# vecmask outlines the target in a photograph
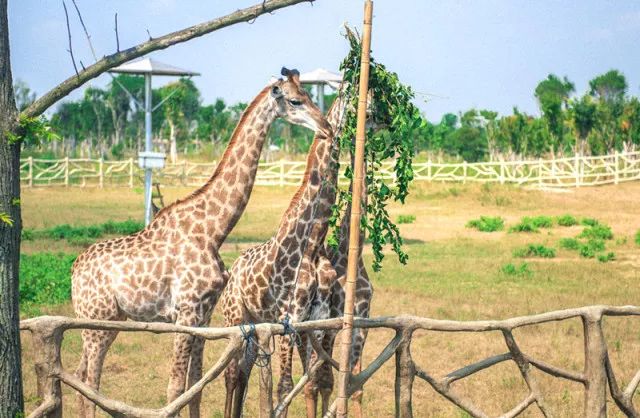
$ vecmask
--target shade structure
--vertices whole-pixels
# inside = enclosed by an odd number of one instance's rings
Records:
[[[323,68],[318,68],[314,70],[309,72],[303,73],[300,76],[300,82],[303,84],[329,84],[333,89],[337,88],[342,81],[343,78],[341,74],[335,73],[330,71]]]
[[[154,109],[152,106],[152,76],[169,76],[188,77],[200,75],[199,73],[154,60],[150,58],[144,58],[136,61],[129,62],[113,68],[108,72],[115,73],[138,75],[143,75],[145,79],[145,99],[144,103],[145,115],[145,151],[139,154],[140,167],[145,170],[145,191],[144,212],[145,226],[150,223],[152,215],[151,205],[152,195],[152,169],[164,167],[165,154],[159,153],[154,153],[152,149],[152,119],[151,115]],[[119,83],[124,90],[127,89]]]
[[[129,62],[113,68],[109,71],[114,73],[137,74],[147,74],[163,76],[196,76],[201,74],[168,64],[149,58],[144,58],[136,61]]]

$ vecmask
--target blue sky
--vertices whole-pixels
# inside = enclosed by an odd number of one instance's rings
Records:
[[[555,1],[486,0],[482,1],[378,0],[374,2],[373,55],[418,92],[427,94],[428,102],[421,94],[415,101],[430,120],[439,120],[444,113],[465,110],[473,107],[494,109],[505,115],[515,106],[530,113],[538,113],[533,91],[537,83],[552,72],[573,80],[579,93],[586,91],[591,78],[612,68],[620,69],[627,77],[630,94],[640,95],[640,3],[632,0],[608,1],[579,0]],[[320,67],[336,70],[347,49],[346,41],[340,36],[343,23],[361,26],[363,1],[358,0],[318,0],[312,5],[305,3],[261,17],[253,24],[240,24],[151,55],[157,59],[203,73],[195,80],[207,103],[220,96],[230,103],[250,100],[283,65],[305,71]],[[114,13],[118,12],[121,49],[146,40],[148,30],[154,37],[228,13],[258,1],[132,0],[77,0],[99,56],[109,54],[115,50]],[[8,0],[13,74],[41,94],[74,73],[67,50],[67,36],[62,0]],[[93,61],[70,0],[68,0],[75,56],[86,64]],[[92,83],[101,86],[110,80],[104,75]],[[154,87],[168,80],[155,79]]]

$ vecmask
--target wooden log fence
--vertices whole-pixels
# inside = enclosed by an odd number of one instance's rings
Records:
[[[610,155],[596,156],[577,156],[547,160],[501,161],[470,163],[437,163],[429,161],[413,164],[416,181],[465,183],[472,182],[513,184],[535,188],[565,188],[611,184],[640,180],[640,152],[615,153]],[[140,187],[143,182],[143,174],[135,159],[112,161],[100,159],[75,159],[67,158],[56,160],[29,158],[21,160],[21,182],[24,187],[66,186],[85,187]],[[164,169],[155,171],[155,179],[165,187],[178,186],[194,187],[202,185],[215,169],[216,163],[196,163],[184,161],[168,165]],[[256,185],[267,186],[298,186],[305,171],[305,162],[281,161],[267,163],[260,163],[256,179]],[[382,163],[380,175],[386,179],[394,180],[393,161]],[[342,167],[349,166],[343,162]]]
[[[416,377],[425,381],[440,395],[474,418],[488,417],[481,407],[455,389],[454,383],[503,362],[513,361],[528,389],[527,395],[509,411],[499,417],[516,417],[535,407],[544,417],[552,417],[553,413],[543,395],[533,370],[558,378],[581,384],[584,389],[584,403],[581,411],[575,411],[576,415],[587,418],[601,418],[606,416],[608,408],[616,408],[629,417],[640,417],[640,412],[632,401],[640,383],[640,369],[624,388],[620,387],[609,358],[603,330],[603,318],[607,316],[640,316],[640,306],[606,306],[598,305],[550,312],[501,320],[459,321],[441,320],[412,316],[383,317],[366,319],[357,317],[354,322],[355,328],[388,329],[395,331],[395,335],[370,364],[359,373],[349,377],[348,394],[360,389],[388,360],[395,356],[395,416],[401,418],[413,418],[412,389]],[[43,316],[21,321],[21,329],[30,331],[34,341],[38,395],[42,403],[28,416],[33,417],[62,417],[62,397],[61,384],[65,384],[86,397],[112,416],[142,418],[175,416],[208,384],[219,376],[233,356],[241,355],[245,342],[240,327],[220,328],[195,328],[163,323],[147,323],[128,321],[105,321],[78,319],[56,316]],[[64,332],[72,329],[110,330],[159,333],[185,333],[211,340],[227,339],[228,343],[220,359],[204,374],[202,378],[177,399],[159,409],[141,408],[108,398],[63,369],[61,362],[61,346]],[[415,364],[411,354],[411,345],[415,332],[420,330],[443,332],[469,332],[473,333],[500,332],[505,342],[505,351],[438,377],[428,371],[428,365]],[[528,354],[521,349],[513,333],[517,328],[579,318],[583,323],[584,353],[584,367],[582,371],[569,370],[547,363]],[[327,361],[336,369],[337,363],[317,344],[313,344],[320,355],[280,405],[273,405],[271,398],[272,370],[267,367],[260,370],[261,378],[260,417],[278,417],[295,396],[299,394],[310,377]],[[342,325],[342,318],[293,324],[298,333],[310,333],[315,330],[339,330]],[[258,324],[255,328],[258,341],[265,342],[273,335],[283,335],[285,331],[281,324]],[[337,406],[335,400],[324,418],[334,417]],[[613,402],[608,401],[608,392]]]

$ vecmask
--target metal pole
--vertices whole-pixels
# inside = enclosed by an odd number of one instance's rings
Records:
[[[337,406],[337,418],[346,418],[348,413],[349,382],[351,374],[350,363],[353,330],[354,302],[360,244],[361,198],[363,185],[365,126],[370,60],[370,53],[373,4],[371,0],[365,0],[362,46],[361,69],[359,83],[359,97],[357,113],[357,123],[355,153],[355,165],[352,195],[352,205],[350,217],[349,244],[347,274],[345,289],[345,304],[343,316],[343,325],[339,350],[340,355],[339,364]]]
[[[146,73],[145,76],[145,151],[148,152],[152,151],[152,95],[151,82],[152,77],[150,73]],[[145,168],[145,211],[144,213],[145,225],[149,224],[151,220],[152,174],[151,168]]]
[[[322,113],[326,112],[325,111],[324,104],[324,83],[318,83],[317,86],[318,102],[318,106]]]

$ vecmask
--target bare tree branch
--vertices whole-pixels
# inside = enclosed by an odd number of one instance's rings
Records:
[[[234,12],[230,14],[152,39],[122,51],[104,57],[75,76],[69,78],[55,87],[38,99],[22,112],[22,116],[33,117],[40,115],[52,105],[75,89],[81,86],[86,82],[119,65],[154,51],[165,49],[175,44],[182,43],[237,23],[249,21],[263,14],[293,5],[305,2],[311,2],[315,0],[268,0],[268,1]]]
[[[63,0],[63,6],[65,14],[67,30],[68,34],[68,51],[71,57],[71,58],[75,72],[77,77],[79,77],[79,74],[77,66],[75,60],[73,52],[72,43],[72,38],[71,33],[68,13],[66,5],[66,4]]]
[[[115,21],[115,26],[116,44],[117,48],[116,51],[119,52],[120,52],[119,36],[118,31],[118,15],[116,11],[114,19]]]
[[[76,0],[72,0],[72,2],[74,6],[78,16],[80,22],[86,36],[92,55],[95,61],[98,61],[97,56],[91,40],[91,37],[88,31],[83,19],[80,11],[77,5]]]

